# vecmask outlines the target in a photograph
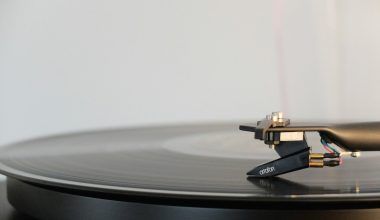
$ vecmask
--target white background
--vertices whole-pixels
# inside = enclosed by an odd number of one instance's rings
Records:
[[[96,128],[204,121],[254,119],[276,110],[283,110],[288,116],[299,119],[348,120],[380,120],[380,114],[380,1],[344,1],[322,0],[307,1],[197,0],[141,0],[137,1],[123,0],[0,0],[0,145],[26,138],[56,133]]]

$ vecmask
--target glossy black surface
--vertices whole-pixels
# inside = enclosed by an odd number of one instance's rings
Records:
[[[298,205],[294,205],[289,208],[283,207],[273,207],[273,203],[267,204],[266,209],[258,209],[254,206],[247,208],[231,208],[228,205],[222,208],[204,207],[182,206],[178,204],[174,205],[156,204],[142,203],[116,200],[85,196],[49,188],[41,187],[14,179],[9,178],[7,184],[8,197],[12,204],[20,210],[33,216],[41,220],[77,220],[81,219],[102,220],[106,219],[119,220],[131,219],[152,220],[176,220],[181,219],[190,220],[194,219],[201,220],[217,219],[220,220],[249,220],[256,219],[275,220],[282,218],[298,220],[309,219],[332,219],[337,220],[356,219],[360,220],[380,218],[380,209],[376,208],[361,208],[341,209],[331,206],[327,209],[320,209],[316,206],[311,209],[300,209]],[[14,212],[5,220],[16,220],[23,219],[23,215],[18,212]],[[25,220],[29,219],[25,216]]]
[[[353,201],[357,202],[380,201],[380,154],[375,152],[368,153],[357,159],[347,159],[341,167],[318,169],[309,168],[301,171],[283,175],[281,179],[270,180],[247,180],[246,172],[260,164],[277,158],[276,153],[268,148],[259,141],[255,141],[251,133],[238,131],[238,124],[205,124],[203,125],[169,126],[97,131],[57,136],[28,141],[4,147],[0,151],[0,168],[2,173],[15,178],[45,185],[130,196],[140,196],[159,199],[166,198],[181,200],[228,202],[232,201],[249,202],[272,201],[306,201],[310,202],[325,201]],[[310,138],[309,143],[316,151],[320,150],[318,141]]]
[[[4,178],[4,181],[0,175],[0,220],[35,220],[35,219],[24,214],[20,212],[15,210],[10,204],[7,199],[6,181]]]

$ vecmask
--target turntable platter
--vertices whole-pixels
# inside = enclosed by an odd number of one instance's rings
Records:
[[[344,165],[336,168],[308,169],[284,175],[280,178],[264,179],[247,179],[246,172],[256,166],[278,156],[260,142],[254,140],[251,133],[238,131],[238,124],[224,124],[209,124],[147,127],[96,131],[59,135],[22,142],[3,147],[0,151],[0,172],[15,179],[54,187],[131,196],[147,196],[157,198],[168,198],[180,200],[209,201],[238,201],[242,202],[273,201],[347,201],[380,201],[380,156],[377,152],[364,154],[358,159],[347,159]]]

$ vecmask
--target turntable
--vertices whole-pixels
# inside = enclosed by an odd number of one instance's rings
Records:
[[[309,148],[336,156],[327,158],[318,157],[316,161],[339,161],[326,163],[337,165],[320,169],[299,169],[295,172],[282,172],[280,176],[260,178],[245,174],[254,167],[278,159],[278,152],[266,147],[261,141],[269,141],[267,136],[262,140],[250,132],[239,131],[239,123],[220,123],[218,124],[195,124],[101,130],[51,136],[17,143],[2,147],[0,153],[0,172],[7,176],[7,190],[9,203],[20,212],[38,219],[272,219],[284,217],[295,219],[345,219],[350,218],[371,219],[380,217],[380,153],[365,151],[377,131],[372,127],[363,133],[368,141],[360,148],[352,148],[348,157],[344,158],[344,164],[340,164],[341,156],[350,149],[343,145],[334,147],[337,152],[327,152],[320,143],[320,137],[302,129],[302,141],[297,133],[290,136],[302,142],[307,140],[309,157],[315,162]],[[294,129],[293,125],[276,126],[258,123],[253,126],[242,126],[241,130],[260,131],[274,131]],[[342,143],[325,138],[326,143]],[[362,151],[359,158],[354,158],[359,156],[357,149]]]

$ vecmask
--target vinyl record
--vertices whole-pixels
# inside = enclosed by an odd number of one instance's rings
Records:
[[[18,143],[3,147],[0,152],[0,172],[15,179],[39,185],[80,191],[89,193],[93,192],[123,196],[168,200],[198,202],[219,203],[238,202],[243,203],[256,202],[283,202],[296,201],[301,202],[348,201],[363,202],[380,200],[380,154],[375,152],[365,153],[359,158],[349,158],[345,160],[343,166],[319,169],[311,168],[268,179],[248,179],[245,173],[257,165],[277,158],[276,153],[261,142],[254,139],[252,133],[238,131],[238,124],[226,123],[224,124],[208,124],[173,126],[165,126],[104,130],[69,134],[37,139]],[[313,151],[322,151],[316,138],[309,137],[309,144],[313,147]]]

